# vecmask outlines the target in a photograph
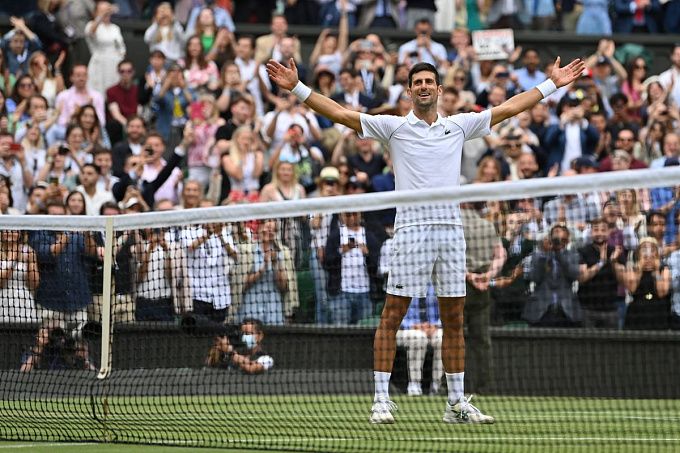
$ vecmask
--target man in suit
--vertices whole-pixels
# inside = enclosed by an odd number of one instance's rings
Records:
[[[373,28],[377,27],[388,28],[397,28],[399,23],[399,0],[364,0],[359,19],[359,26],[363,28]]]
[[[632,1],[626,0],[614,0],[614,8],[616,13],[616,17],[613,28],[615,33],[644,33],[655,34],[660,31],[656,21],[656,17],[661,9],[659,0],[636,0]]]
[[[350,109],[361,112],[365,112],[372,108],[377,106],[375,100],[360,91],[358,87],[356,72],[350,69],[344,69],[340,72],[339,81],[341,92],[334,95],[332,99]]]
[[[278,61],[282,61],[282,57],[280,47],[281,40],[287,36],[288,24],[287,19],[282,15],[273,15],[271,22],[271,34],[260,36],[256,40],[255,60],[260,63],[264,63],[270,58]],[[296,61],[302,61],[300,50],[300,41],[296,38],[292,38],[294,41],[294,57]]]

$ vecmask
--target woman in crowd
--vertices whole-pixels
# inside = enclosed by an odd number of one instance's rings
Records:
[[[79,191],[73,190],[67,195],[65,203],[67,215],[86,215],[86,202],[83,194]]]
[[[44,137],[37,123],[29,122],[25,124],[25,133],[23,138],[20,143],[24,151],[25,164],[30,171],[34,179],[36,179],[39,171],[45,165],[47,154],[47,148]]]
[[[624,226],[628,226],[632,228],[638,238],[643,238],[647,236],[646,217],[641,211],[639,202],[638,201],[638,193],[633,189],[625,189],[617,192],[616,191],[615,198],[620,208]]]
[[[0,88],[0,130],[9,130],[9,115],[7,110],[6,99],[4,91]]]
[[[221,77],[222,90],[220,95],[217,99],[216,104],[221,116],[225,121],[228,120],[231,114],[230,109],[232,102],[239,97],[247,96],[251,97],[241,76],[239,66],[234,63],[229,63],[222,66]]]
[[[188,87],[193,90],[202,90],[214,91],[219,88],[219,72],[215,63],[206,59],[201,40],[198,36],[194,36],[188,39],[185,49],[184,72],[185,79]]]
[[[196,21],[195,26],[190,28],[188,26],[185,32],[185,37],[187,41],[193,36],[199,37],[203,50],[207,55],[211,50],[215,42],[218,30],[215,20],[214,14],[211,8],[203,8],[200,12]]]
[[[254,134],[250,126],[241,126],[234,131],[230,144],[229,151],[223,154],[221,158],[222,166],[230,180],[232,192],[241,192],[247,195],[253,193],[257,194],[260,188],[260,178],[262,174],[264,165],[264,156],[261,150],[256,149]]]
[[[173,9],[169,2],[163,2],[158,5],[153,22],[144,35],[144,40],[149,46],[149,51],[152,52],[157,50],[162,51],[169,63],[175,62],[181,58],[183,53],[182,47],[183,41],[184,31],[179,21],[175,20]]]
[[[627,75],[626,79],[621,86],[621,92],[627,96],[628,100],[628,111],[633,120],[640,120],[642,116],[641,109],[644,103],[643,97],[644,89],[643,83],[647,75],[647,66],[643,57],[635,57],[629,61],[627,68]]]
[[[81,127],[83,134],[83,141],[81,150],[87,153],[92,153],[96,147],[103,147],[109,149],[111,148],[111,143],[105,128],[100,123],[95,108],[89,104],[81,107],[78,111],[74,119],[74,123]],[[87,161],[90,162],[89,158]]]
[[[321,65],[328,68],[332,74],[338,77],[341,69],[344,56],[348,46],[349,29],[346,15],[342,15],[339,25],[339,33],[337,36],[331,33],[331,29],[323,29],[318,38],[309,60],[309,66],[312,68]]]
[[[126,56],[126,46],[120,28],[111,22],[111,16],[118,10],[109,1],[104,0],[96,3],[93,20],[87,23],[85,27],[85,38],[91,54],[88,66],[88,83],[91,88],[105,95],[107,89],[118,82],[117,64]]]
[[[212,176],[219,167],[220,160],[217,148],[214,147],[216,130],[225,123],[219,116],[214,97],[210,95],[202,95],[197,102],[190,104],[190,119],[193,132],[193,140],[188,150],[187,161],[189,179],[198,181],[204,188],[209,188]]]
[[[9,114],[8,118],[10,123],[9,126],[10,130],[13,130],[17,123],[28,119],[28,99],[35,94],[35,85],[31,77],[32,76],[26,75],[20,76],[15,84],[10,97],[6,101],[7,113]]]
[[[249,265],[243,301],[239,313],[239,319],[252,317],[262,320],[265,325],[282,325],[286,317],[292,315],[292,310],[297,304],[297,289],[293,262],[290,250],[285,246],[279,243],[277,239],[277,220],[266,220],[260,225],[258,239],[254,249],[254,254],[244,259],[249,261]]]
[[[497,159],[492,156],[485,156],[480,161],[478,165],[477,174],[473,183],[485,183],[501,181],[501,166]]]
[[[4,54],[0,51],[0,90],[4,93],[11,93],[16,81],[16,77],[13,73],[9,72],[5,58]]]
[[[41,94],[47,100],[49,107],[54,107],[57,94],[65,89],[65,85],[61,70],[66,56],[66,52],[61,53],[55,62],[53,73],[48,59],[45,53],[41,51],[36,51],[29,56],[28,70],[28,74],[36,85],[36,93]]]
[[[641,240],[636,252],[636,259],[634,265],[626,266],[616,263],[615,267],[617,278],[629,293],[632,300],[628,305],[626,313],[624,327],[628,329],[659,330],[669,328],[671,275],[669,268],[661,261],[657,242],[654,238],[646,237]]]
[[[35,310],[34,297],[39,281],[39,273],[35,254],[33,250],[26,242],[26,234],[16,230],[3,230],[0,234],[0,322],[19,323],[33,323],[39,321]]]
[[[46,164],[38,171],[38,180],[57,186],[61,189],[73,190],[76,186],[76,178],[77,172],[74,167],[78,168],[71,157],[73,154],[68,146],[64,146],[54,145],[47,150]],[[72,129],[67,130],[67,140],[69,137],[69,133]],[[73,140],[74,133],[70,136]]]

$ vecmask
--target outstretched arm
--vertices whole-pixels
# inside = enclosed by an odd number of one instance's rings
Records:
[[[544,98],[543,93],[536,87],[528,91],[517,95],[496,107],[492,108],[491,127],[532,107]],[[560,56],[555,61],[549,80],[551,80],[557,88],[567,85],[577,79],[581,74],[585,66],[584,62],[579,59],[574,60],[564,68],[560,68]]]
[[[362,132],[359,113],[345,108],[334,101],[318,93],[312,91],[311,95],[303,102],[316,112],[326,117],[334,122],[342,124],[360,133]],[[295,88],[299,81],[297,69],[294,61],[291,57],[290,62],[290,68],[287,68],[280,63],[270,59],[266,66],[270,78],[281,88],[291,91]]]

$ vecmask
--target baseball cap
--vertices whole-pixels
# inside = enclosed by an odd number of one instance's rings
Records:
[[[599,163],[591,156],[582,156],[574,159],[574,165],[577,169],[586,167],[587,168],[592,168],[599,169]]]
[[[124,209],[128,209],[136,205],[141,205],[141,204],[138,198],[134,197],[132,197],[123,205]]]
[[[609,65],[611,64],[609,58],[605,56],[599,56],[596,61],[596,65]]]

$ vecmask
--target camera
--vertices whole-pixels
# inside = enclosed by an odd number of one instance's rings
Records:
[[[58,149],[58,154],[63,156],[68,155],[70,151],[68,147],[64,146],[60,146]]]
[[[153,149],[151,147],[147,147],[144,149],[145,153],[149,156],[152,156],[154,153]]]

